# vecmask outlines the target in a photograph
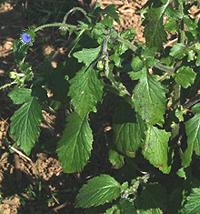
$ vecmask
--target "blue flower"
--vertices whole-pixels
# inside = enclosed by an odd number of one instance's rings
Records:
[[[31,39],[31,36],[27,33],[23,33],[21,37],[23,43],[26,44],[30,43]]]

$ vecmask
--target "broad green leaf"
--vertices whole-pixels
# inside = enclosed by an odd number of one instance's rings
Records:
[[[84,48],[80,51],[74,53],[73,55],[76,59],[77,58],[79,63],[83,63],[87,66],[89,66],[98,56],[100,52],[101,48],[100,46],[96,48],[90,48],[88,49]]]
[[[196,77],[196,73],[193,70],[193,69],[187,66],[182,66],[184,67],[179,68],[175,74],[174,76],[175,78],[176,83],[180,85],[184,88],[188,88],[190,86],[194,83]]]
[[[117,198],[120,196],[121,188],[120,184],[112,177],[108,175],[100,175],[100,176],[90,179],[87,184],[83,185],[83,186],[78,194],[76,198],[76,207],[86,208],[94,206],[98,206],[102,204],[108,203]]]
[[[143,142],[142,136],[141,129],[140,125],[137,123],[124,123],[122,124],[116,124],[113,126],[114,136],[114,142],[116,146],[117,149],[124,154],[130,157],[135,157],[135,154],[136,152]]]
[[[76,112],[82,117],[84,117],[87,113],[92,112],[90,111],[96,112],[96,106],[97,102],[101,101],[103,93],[103,85],[102,81],[99,80],[97,76],[98,75],[96,71],[92,69],[85,70],[83,69],[78,72],[74,78],[70,81],[69,96],[71,97],[73,106],[74,106]]]
[[[42,118],[42,110],[40,105],[36,98],[32,97],[30,101],[28,102],[23,104],[14,114],[11,118],[11,123],[10,134],[14,141],[15,140],[17,144],[25,153],[29,155],[31,151],[31,150],[38,139],[40,131],[40,130],[39,126]],[[21,100],[16,100],[19,101]]]
[[[116,146],[117,150],[126,155],[130,157],[135,157],[135,154],[139,147],[140,147],[144,140],[144,129],[145,131],[144,123],[139,116],[136,116],[136,114],[132,108],[127,104],[123,102],[119,103],[114,114],[113,121],[113,137],[114,145]]]
[[[191,193],[187,198],[187,200],[181,213],[184,214],[198,214],[200,211],[200,188],[193,188]]]
[[[187,137],[187,148],[183,154],[182,157],[182,163],[183,167],[187,167],[189,166],[192,159],[192,155],[194,150],[197,155],[200,155],[200,113],[196,113],[195,116],[188,120],[185,124],[186,133]]]
[[[136,201],[136,207],[138,211],[138,214],[160,214],[164,212],[162,211],[166,209],[167,197],[167,193],[164,187],[159,184],[153,183],[154,184],[149,184],[145,186],[145,188],[137,198]]]
[[[163,123],[164,119],[163,116],[165,112],[166,106],[166,101],[165,90],[161,84],[155,79],[155,77],[149,75],[145,75],[140,79],[133,92],[133,100],[135,107],[136,112],[141,116],[143,120],[144,120],[148,123],[153,125],[157,123]]]
[[[168,142],[170,137],[170,133],[152,126],[149,126],[146,134],[146,138],[143,150],[142,152],[144,156],[149,162],[160,170],[164,173],[168,174],[170,172],[170,168],[168,165]]]
[[[8,95],[11,99],[12,99],[13,103],[18,104],[22,104],[26,102],[28,102],[32,99],[31,94],[31,89],[23,88],[15,88],[15,89],[11,91]]]
[[[160,7],[156,8],[151,8],[149,9],[145,18],[146,24],[144,30],[144,34],[146,41],[146,43],[148,47],[153,49],[156,51],[161,49],[163,45],[167,38],[167,35],[164,29],[163,22],[163,16],[167,7],[169,3],[169,1],[167,1],[167,3]]]
[[[117,169],[121,168],[124,164],[124,156],[120,155],[119,153],[114,150],[110,150],[109,153],[109,160],[112,165],[115,169]]]
[[[93,140],[92,131],[88,123],[86,115],[83,119],[75,112],[68,117],[68,118],[66,127],[64,131],[63,135],[58,143],[57,153],[58,155],[59,160],[61,163],[64,172],[69,173],[79,172],[83,169],[87,162],[90,156],[92,148],[92,144]]]

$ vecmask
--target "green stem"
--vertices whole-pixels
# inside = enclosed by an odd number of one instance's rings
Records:
[[[79,28],[78,27],[74,25],[68,24],[61,22],[57,22],[59,23],[51,23],[42,25],[36,28],[35,29],[34,31],[35,33],[39,31],[45,29],[43,28],[58,27],[66,27],[66,28],[75,30]]]
[[[86,18],[89,22],[91,21],[87,14],[87,12],[83,9],[79,7],[75,7],[73,8],[69,11],[67,12],[63,19],[63,23],[66,23],[67,19],[71,13],[78,11],[80,11]]]
[[[0,87],[0,91],[10,87],[15,84],[17,84],[16,80],[15,82],[14,80],[13,82],[6,84]]]

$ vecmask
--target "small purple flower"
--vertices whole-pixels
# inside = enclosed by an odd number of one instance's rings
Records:
[[[21,37],[23,43],[26,44],[30,43],[31,39],[31,36],[27,33],[23,33]]]

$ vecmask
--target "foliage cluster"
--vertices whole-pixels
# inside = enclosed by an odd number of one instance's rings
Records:
[[[19,106],[11,118],[10,137],[15,145],[28,155],[30,155],[38,140],[41,130],[40,125],[43,118],[42,110],[56,112],[61,108],[65,108],[66,120],[66,125],[57,143],[56,153],[65,173],[76,173],[82,171],[90,159],[95,137],[92,130],[91,117],[96,114],[98,115],[100,106],[110,97],[110,105],[113,105],[112,122],[112,142],[107,146],[109,162],[115,170],[116,178],[104,173],[90,179],[87,184],[84,184],[77,195],[75,205],[82,208],[99,207],[96,212],[103,212],[107,214],[118,213],[192,213],[196,214],[200,212],[200,180],[195,175],[193,168],[199,162],[200,148],[200,98],[199,91],[200,75],[199,71],[200,65],[200,25],[199,21],[191,18],[188,9],[194,4],[198,4],[198,1],[171,0],[150,0],[143,10],[145,45],[134,41],[135,32],[131,29],[123,32],[116,32],[113,27],[113,21],[119,22],[119,18],[113,5],[103,9],[96,7],[90,14],[79,8],[75,8],[64,16],[63,22],[46,24],[38,27],[33,26],[25,31],[31,36],[31,41],[27,42],[22,39],[15,41],[13,52],[16,60],[17,72],[10,72],[11,84],[15,86],[9,95],[14,104]],[[29,48],[39,39],[38,32],[50,27],[58,27],[61,38],[74,38],[69,47],[68,56],[54,69],[47,67],[50,58],[45,60],[34,68],[28,60]],[[82,12],[84,18],[75,25],[67,23],[68,16],[75,11]],[[129,163],[129,171],[135,172],[131,179],[120,176],[123,167]],[[172,47],[165,44],[170,37],[178,38]],[[138,166],[137,159],[146,164]],[[195,168],[196,175],[200,168]],[[50,91],[53,96],[48,96]]]

